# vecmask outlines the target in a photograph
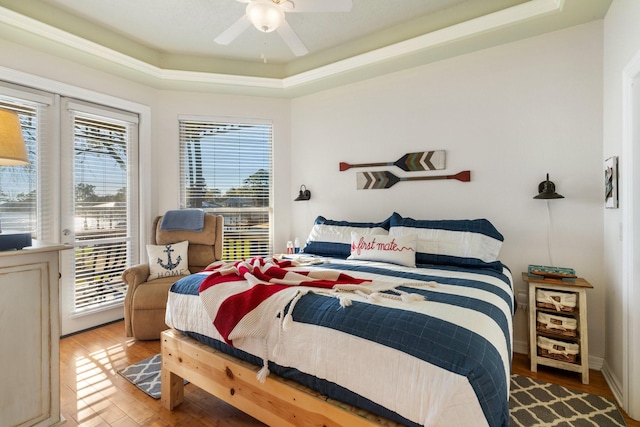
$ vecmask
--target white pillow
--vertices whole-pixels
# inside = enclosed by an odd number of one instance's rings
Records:
[[[188,262],[188,241],[184,241],[178,243],[163,245],[146,245],[148,256],[148,262],[150,270],[148,281],[159,279],[164,277],[181,276],[189,275]]]
[[[351,233],[354,232],[365,235],[372,234],[388,234],[390,218],[380,223],[340,221],[327,219],[322,216],[318,216],[308,237],[303,252],[309,254],[313,254],[321,256],[341,258],[347,258],[350,254]]]
[[[357,260],[361,260],[380,261],[412,267],[416,266],[416,235],[393,236],[383,235],[363,235],[352,231],[351,236],[351,255],[346,259]]]

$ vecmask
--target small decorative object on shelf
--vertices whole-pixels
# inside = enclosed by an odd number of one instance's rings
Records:
[[[536,265],[528,265],[528,272],[529,276],[534,277],[541,278],[564,279],[574,279],[578,277],[575,274],[575,270],[571,268],[559,267]]]
[[[555,267],[549,267],[530,265],[528,271],[522,273],[522,280],[528,284],[529,300],[529,353],[532,371],[536,372],[539,364],[581,373],[583,384],[589,384],[587,308],[586,290],[594,287],[583,278],[576,278],[572,269],[562,269],[558,272]],[[552,273],[552,277],[531,272]],[[573,279],[569,281],[563,278],[567,275],[572,275]]]

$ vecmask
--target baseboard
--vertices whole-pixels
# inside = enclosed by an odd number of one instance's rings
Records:
[[[521,354],[528,354],[528,348],[529,344],[528,341],[513,341],[513,352]],[[602,370],[603,366],[604,360],[603,358],[597,357],[591,355],[589,358],[589,369],[597,370],[598,371]]]
[[[513,352],[515,353],[524,354],[528,354],[528,341],[514,341],[513,344]]]
[[[620,407],[624,407],[623,402],[623,398],[622,385],[618,379],[613,373],[606,362],[603,365],[601,372],[602,372],[604,378],[612,392],[617,402]]]
[[[601,371],[603,366],[604,360],[603,358],[591,356],[589,358],[589,369],[592,369],[597,371]]]

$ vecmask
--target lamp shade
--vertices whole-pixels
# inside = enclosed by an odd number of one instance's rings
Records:
[[[246,14],[249,21],[259,30],[266,33],[274,31],[285,19],[284,13],[280,8],[280,7],[271,1],[258,0],[250,2],[246,9]]]
[[[17,114],[11,111],[0,109],[0,165],[24,165],[28,164],[28,159],[27,152],[18,116]]]
[[[549,175],[547,172],[546,180],[540,183],[538,187],[539,194],[533,197],[535,199],[556,199],[563,198],[565,197],[557,193],[556,194],[555,184],[549,180]]]

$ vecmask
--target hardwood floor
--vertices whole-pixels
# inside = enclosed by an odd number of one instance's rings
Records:
[[[99,328],[64,338],[60,341],[61,363],[61,396],[62,413],[66,421],[65,426],[173,426],[180,427],[199,426],[220,427],[263,426],[263,424],[223,402],[216,399],[192,385],[185,386],[185,402],[172,412],[163,408],[159,401],[149,397],[119,375],[118,370],[160,352],[160,341],[138,341],[124,336],[124,322],[117,322]],[[615,400],[601,373],[597,371],[590,371],[590,385],[582,385],[579,374],[542,367],[535,374],[529,371],[527,355],[515,354],[512,372],[559,384],[566,387],[604,396]],[[624,414],[628,427],[640,427],[640,422],[631,420]]]

